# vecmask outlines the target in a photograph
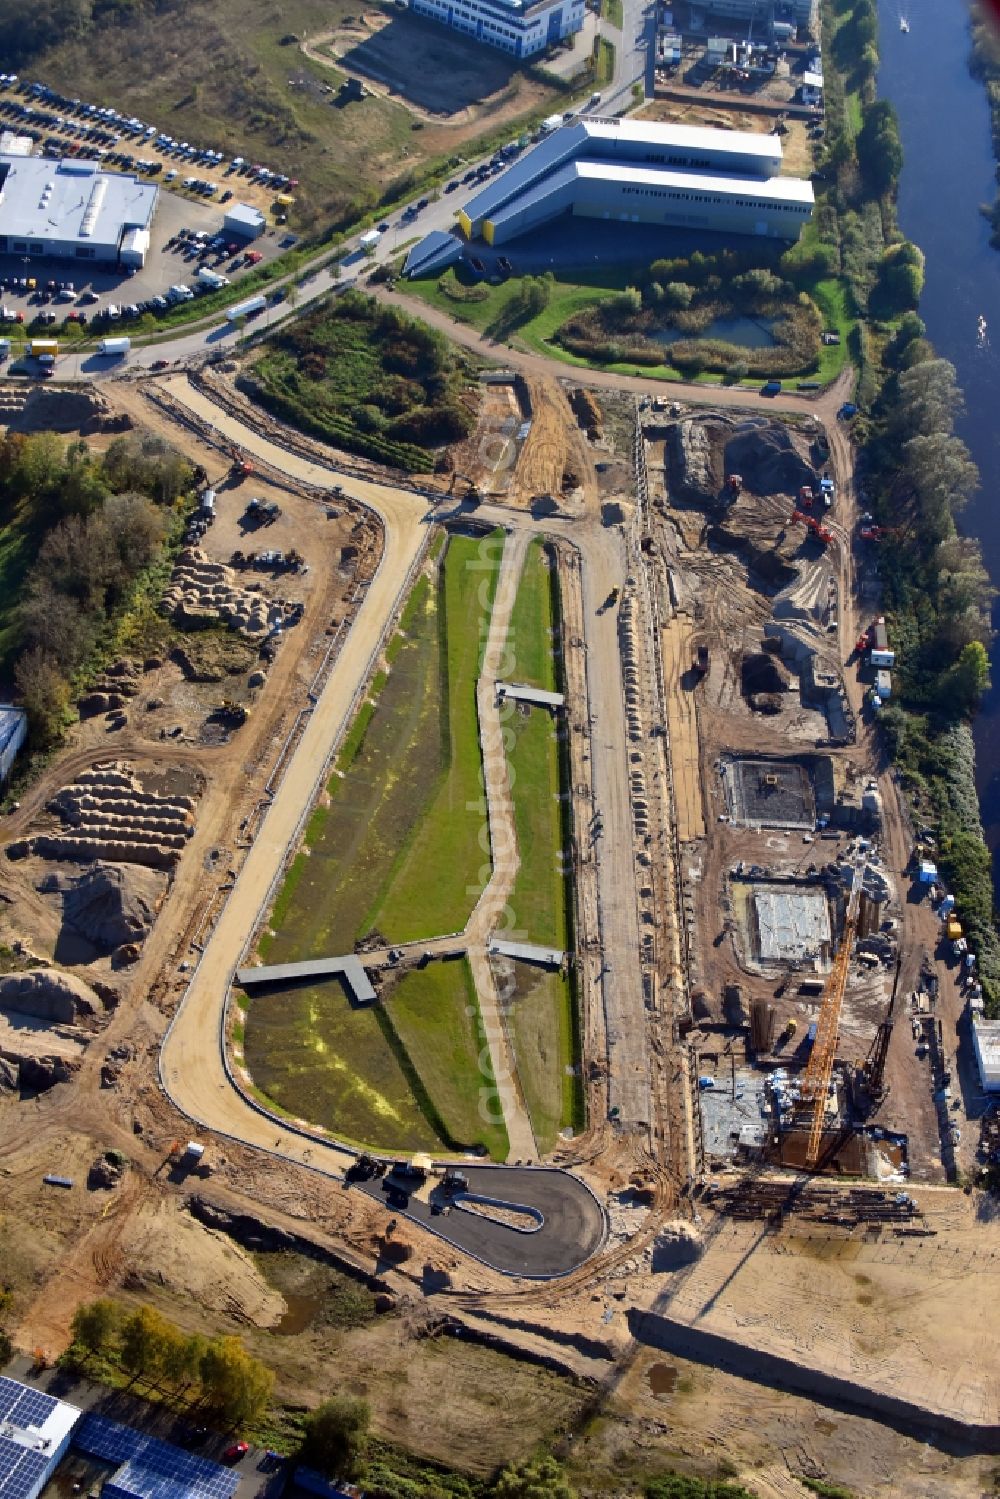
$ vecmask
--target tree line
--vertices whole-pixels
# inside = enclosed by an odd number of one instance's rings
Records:
[[[157,437],[128,435],[114,440],[104,454],[93,452],[83,440],[67,443],[53,432],[28,435],[8,434],[0,439],[0,531],[7,544],[7,557],[0,561],[8,600],[5,659],[28,714],[32,743],[43,747],[59,736],[72,692],[73,682],[146,570],[160,557],[165,539],[178,524],[175,506],[192,487],[193,471],[186,459]]]

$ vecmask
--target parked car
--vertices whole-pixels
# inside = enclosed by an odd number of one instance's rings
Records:
[[[249,1444],[245,1441],[238,1441],[231,1444],[225,1450],[223,1454],[223,1461],[229,1464],[233,1464],[239,1461],[249,1450]]]

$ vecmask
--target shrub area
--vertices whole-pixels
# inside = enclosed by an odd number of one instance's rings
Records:
[[[445,339],[424,324],[391,307],[381,307],[371,298],[351,290],[286,328],[266,345],[263,353],[239,385],[257,401],[304,432],[353,453],[413,472],[432,470],[434,449],[465,437],[474,422],[473,405],[462,400],[465,367]]]

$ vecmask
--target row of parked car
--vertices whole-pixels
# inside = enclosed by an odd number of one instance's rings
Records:
[[[0,73],[0,93],[9,95],[0,99],[0,111],[18,120],[21,132],[41,141],[47,128],[74,137],[65,145],[52,135],[44,142],[58,155],[78,154],[82,141],[98,148],[94,155],[105,153],[127,138],[155,149],[162,156],[196,165],[219,167],[229,159],[224,152],[178,139],[133,115],[65,96],[40,82],[22,82],[16,74]],[[237,156],[230,159],[227,172],[278,190],[298,186],[298,179]],[[134,157],[129,153],[118,153],[118,163],[129,169],[154,175],[163,170],[163,162]],[[172,180],[179,174],[171,169],[165,179]],[[22,101],[8,96],[14,91],[23,95]]]

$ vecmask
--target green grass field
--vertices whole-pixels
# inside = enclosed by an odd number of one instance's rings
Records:
[[[463,929],[489,864],[479,841],[484,822],[475,686],[502,553],[503,533],[480,539],[453,535],[435,554],[436,575],[418,579],[387,652],[387,671],[378,678],[341,747],[325,801],[311,815],[304,843],[277,897],[258,951],[274,963],[351,951],[358,937],[376,929],[391,941],[415,940]],[[349,1140],[399,1150],[482,1143],[502,1160],[506,1154],[506,1134],[479,1117],[481,1043],[471,982],[464,964],[436,963],[400,982],[385,1006],[351,1009],[337,983],[294,988],[253,998],[241,1020],[244,1054],[256,1087],[282,1110],[308,1118]]]
[[[251,999],[244,1021],[244,1054],[247,1066],[262,1097],[293,1116],[304,1118],[346,1141],[391,1150],[436,1149],[441,1140],[417,1099],[379,1005],[354,1009],[337,981],[260,994]]]
[[[386,1004],[387,1017],[420,1083],[413,1091],[427,1094],[424,1112],[434,1120],[440,1139],[451,1148],[484,1144],[493,1160],[505,1160],[510,1148],[503,1121],[496,1122],[492,1070],[481,1068],[480,1059],[486,1055],[478,1002],[470,968],[465,959],[435,962],[406,974],[392,992]]]
[[[539,1150],[544,1154],[553,1149],[563,1128],[581,1131],[585,1122],[582,1083],[579,1074],[579,1049],[575,1001],[571,980],[567,976],[530,967],[525,964],[515,964],[515,990],[506,1007],[507,1022],[516,1061],[518,1076]]]
[[[542,708],[525,709],[511,707],[504,723],[509,738],[508,755],[520,864],[510,900],[516,929],[525,933],[528,940],[565,949],[570,942],[569,883],[561,868],[561,853],[569,838],[560,794],[563,782],[559,736],[560,722]],[[509,637],[515,658],[514,679],[551,691],[559,687],[552,635],[557,621],[556,578],[543,543],[537,539],[528,550],[512,615]]]

